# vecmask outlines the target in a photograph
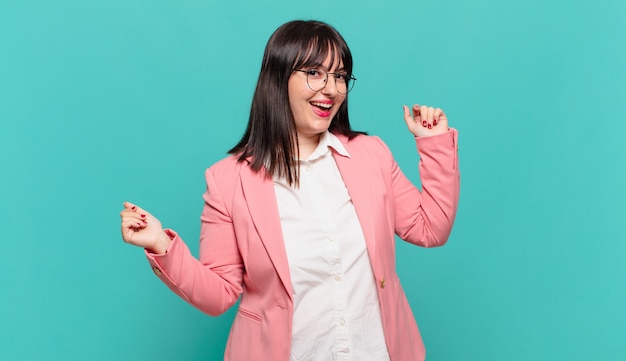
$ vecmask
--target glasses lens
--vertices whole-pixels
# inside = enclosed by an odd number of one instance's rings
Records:
[[[338,80],[337,84],[337,88],[338,92],[342,94],[346,94],[352,90],[354,86],[356,79],[351,77],[347,76],[343,82],[342,80],[341,84]]]
[[[327,78],[327,73],[322,70],[316,69],[306,71],[307,77],[307,82],[310,89],[314,91],[318,91],[324,88],[326,84]]]

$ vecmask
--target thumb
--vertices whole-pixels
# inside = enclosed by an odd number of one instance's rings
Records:
[[[404,119],[407,124],[407,126],[411,126],[411,122],[412,124],[414,121],[412,116],[411,116],[409,107],[405,105],[403,105],[404,117]]]

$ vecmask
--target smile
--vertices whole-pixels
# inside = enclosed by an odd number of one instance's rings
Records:
[[[325,110],[330,110],[328,109],[332,108],[333,104],[331,103],[314,102],[310,102],[312,105]]]

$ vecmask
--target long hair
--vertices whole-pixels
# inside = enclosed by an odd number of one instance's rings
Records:
[[[297,68],[319,66],[330,54],[330,60],[340,59],[346,72],[351,76],[353,64],[351,53],[343,37],[330,25],[317,21],[297,21],[287,22],[278,28],[271,36],[266,46],[259,76],[252,102],[248,124],[245,132],[238,144],[228,153],[238,155],[238,161],[250,160],[250,167],[256,171],[263,169],[270,175],[285,177],[289,184],[299,184],[299,173],[297,163],[298,147],[295,123],[290,106],[288,92],[288,82],[293,70]],[[351,130],[348,114],[348,99],[347,95],[330,124],[329,131],[347,136],[349,140],[362,133]]]

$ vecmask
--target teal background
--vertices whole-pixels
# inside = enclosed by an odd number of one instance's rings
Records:
[[[276,27],[292,18],[319,19],[331,23],[344,35],[354,53],[357,82],[350,99],[353,126],[384,138],[407,175],[418,183],[414,144],[402,120],[402,104],[420,103],[442,107],[460,133],[461,197],[456,226],[446,247],[428,250],[399,244],[398,269],[428,349],[428,360],[624,360],[626,352],[626,233],[623,226],[626,213],[626,118],[623,109],[626,98],[626,1],[454,0],[430,1],[234,1],[7,1],[0,2],[0,228],[2,233],[0,259],[0,360],[220,360],[234,311],[217,318],[205,316],[175,296],[153,275],[140,250],[122,243],[119,233],[119,213],[124,199],[136,202],[177,230],[197,253],[204,169],[223,157],[243,132],[265,42]]]

